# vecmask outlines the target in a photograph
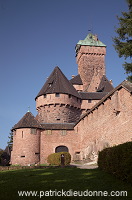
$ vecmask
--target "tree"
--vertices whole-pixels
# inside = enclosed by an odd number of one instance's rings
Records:
[[[132,55],[132,0],[126,0],[128,5],[128,12],[122,12],[122,17],[117,17],[119,21],[119,25],[120,27],[115,30],[118,35],[118,36],[113,38],[114,44],[114,46],[119,56],[120,57],[124,57],[126,61],[126,59],[130,59],[130,62],[125,62],[123,65],[124,68],[126,72],[127,75],[128,73],[127,80],[128,80],[132,82],[132,61],[131,63]]]
[[[9,138],[9,141],[7,142],[10,149],[12,150],[13,142],[13,131],[11,129],[11,133],[10,131],[8,138]]]

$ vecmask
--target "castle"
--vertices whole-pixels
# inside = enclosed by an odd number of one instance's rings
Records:
[[[132,103],[131,99],[132,95],[132,82],[124,81],[114,89],[112,82],[108,80],[105,74],[105,65],[106,45],[101,42],[96,35],[89,33],[85,39],[78,42],[75,48],[76,52],[76,61],[78,65],[78,76],[72,76],[72,80],[68,80],[62,72],[59,67],[55,67],[55,68],[38,94],[35,99],[36,103],[36,108],[38,113],[36,117],[33,116],[31,112],[27,112],[17,124],[16,123],[12,129],[13,133],[13,148],[11,154],[11,164],[16,164],[25,165],[41,163],[42,164],[47,162],[47,158],[51,153],[60,152],[70,152],[72,160],[85,160],[92,159],[93,156],[98,154],[99,151],[106,147],[115,145],[129,141],[132,139]]]

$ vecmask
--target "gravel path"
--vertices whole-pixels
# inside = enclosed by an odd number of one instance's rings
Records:
[[[84,169],[94,169],[98,168],[98,165],[94,165],[80,164],[72,164],[72,166],[76,166],[77,168]]]

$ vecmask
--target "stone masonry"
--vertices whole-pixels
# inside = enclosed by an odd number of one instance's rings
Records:
[[[78,66],[78,76],[72,76],[71,80],[67,79],[59,67],[55,67],[55,68],[39,92],[35,99],[36,103],[36,108],[38,113],[36,117],[33,116],[31,112],[27,112],[12,129],[13,133],[13,149],[11,153],[11,164],[24,165],[39,164],[43,164],[47,162],[47,157],[52,153],[66,151],[68,151],[71,155],[72,160],[89,160],[97,159],[98,152],[104,148],[120,144],[132,140],[132,82],[124,81],[114,89],[110,81],[108,80],[105,74],[105,63],[106,45],[101,42],[97,37],[97,36],[90,33],[85,39],[78,42],[76,46],[76,59]]]

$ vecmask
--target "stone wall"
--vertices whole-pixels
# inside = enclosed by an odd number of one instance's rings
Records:
[[[37,118],[40,123],[62,123],[67,122],[65,123],[70,123],[74,122],[78,120],[81,114],[81,100],[78,98],[71,95],[65,94],[59,94],[59,97],[56,97],[55,94],[48,94],[47,93],[46,98],[43,96],[38,97],[36,101],[36,105],[38,112]]]
[[[55,151],[56,147],[61,146],[65,146],[69,149],[69,153],[71,154],[73,161],[73,158],[76,153],[76,152],[80,151],[80,146],[79,137],[80,137],[78,133],[77,133],[73,130],[46,130],[41,132],[41,158],[40,163],[42,164],[47,162],[47,158],[49,154],[55,153]]]
[[[13,150],[11,153],[11,164],[16,165],[25,165],[38,163],[40,159],[40,131],[38,130],[35,132],[36,129],[33,129],[32,133],[30,128],[23,128],[21,129],[16,129],[18,130],[14,131],[13,140]]]
[[[106,48],[104,47],[85,46],[84,46],[81,46],[77,55],[77,59],[78,69],[78,74],[80,74],[83,84],[83,91],[92,92],[96,91],[97,87],[98,88],[100,81],[102,77],[105,73],[105,60]]]
[[[107,146],[112,146],[120,144],[132,140],[132,99],[131,101],[132,96],[131,95],[126,89],[122,88],[118,91],[115,91],[113,95],[108,98],[89,113],[75,126],[75,131],[79,133],[80,135],[80,143],[82,151],[81,152],[81,159],[85,159],[88,158],[88,154],[93,151],[97,153],[100,150]]]

